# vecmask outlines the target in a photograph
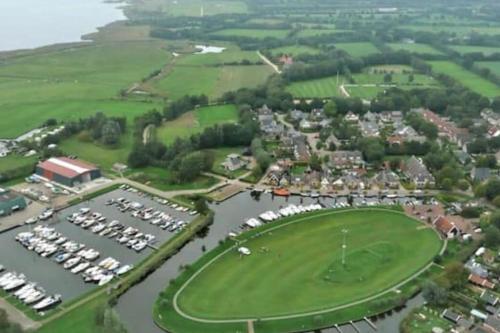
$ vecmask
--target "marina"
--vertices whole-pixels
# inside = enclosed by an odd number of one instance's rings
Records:
[[[21,272],[43,287],[47,295],[60,295],[61,302],[68,302],[100,286],[104,286],[126,273],[154,251],[154,247],[159,247],[195,218],[196,214],[186,208],[149,195],[128,187],[124,187],[57,212],[48,210],[22,226],[0,234],[0,262],[14,272]],[[118,203],[110,204],[119,201],[123,203],[130,202],[130,206],[126,211]],[[168,222],[178,227],[174,229],[163,228]],[[142,219],[147,212],[156,218]],[[161,218],[162,224],[155,221]]]

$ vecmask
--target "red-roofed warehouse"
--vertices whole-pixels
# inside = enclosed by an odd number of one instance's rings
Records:
[[[65,158],[67,157],[60,157],[56,158],[51,158],[38,164],[36,168],[36,174],[51,181],[67,186],[71,187],[91,181],[97,178],[101,177],[101,172],[96,166],[80,160]]]

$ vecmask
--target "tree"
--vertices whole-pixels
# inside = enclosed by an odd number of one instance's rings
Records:
[[[321,164],[322,166],[321,160],[317,154],[313,153],[310,158],[309,164],[312,170],[319,171],[321,171]]]
[[[337,114],[337,106],[336,104],[332,99],[325,104],[323,108],[324,108],[325,115],[330,118],[335,118]]]
[[[432,281],[428,281],[424,283],[422,289],[422,293],[424,298],[429,304],[437,306],[442,306],[446,304],[448,300],[448,294],[446,290],[438,285]]]
[[[495,225],[491,225],[485,229],[485,245],[492,248],[497,247],[500,243],[500,231]]]
[[[121,129],[119,124],[117,121],[111,120],[107,120],[102,127],[101,132],[101,141],[106,145],[115,145],[119,143],[121,133]]]
[[[5,310],[1,309],[0,310],[0,332],[11,333],[22,333],[23,331],[21,327],[19,325],[9,322],[7,314]]]
[[[390,73],[386,73],[384,76],[383,81],[384,79],[384,83],[388,83],[392,82],[392,74]]]
[[[195,210],[199,212],[201,214],[205,214],[209,209],[205,198],[203,197],[199,197],[195,202]]]
[[[148,154],[144,146],[141,144],[142,145],[137,145],[133,148],[128,157],[128,165],[133,168],[137,168],[144,167],[148,165],[150,161]]]

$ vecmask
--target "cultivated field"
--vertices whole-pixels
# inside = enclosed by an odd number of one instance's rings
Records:
[[[407,51],[413,53],[419,54],[438,55],[442,55],[442,53],[441,52],[426,44],[414,43],[389,43],[391,44],[387,44],[390,48],[396,51],[402,50]]]
[[[372,43],[364,42],[355,42],[351,43],[339,43],[335,44],[335,48],[343,50],[349,54],[354,57],[361,57],[366,55],[375,53],[379,53],[379,51]]]
[[[493,83],[487,80],[472,72],[471,72],[452,62],[446,61],[432,61],[428,62],[432,67],[435,72],[444,74],[449,76],[457,80],[463,85],[468,88],[474,91],[487,97],[493,97],[500,96],[500,87]]]
[[[233,105],[223,105],[221,106],[214,106],[204,107],[191,112],[186,113],[174,120],[165,123],[162,127],[158,128],[157,133],[158,139],[165,144],[170,144],[174,142],[177,137],[184,138],[202,131],[206,128],[219,124],[233,122],[237,122],[237,108]]]
[[[347,306],[354,302],[377,296],[421,271],[441,249],[441,241],[432,229],[421,227],[420,223],[399,213],[379,210],[351,210],[340,212],[323,212],[304,217],[286,219],[280,225],[263,232],[256,237],[242,237],[247,242],[240,244],[252,250],[251,256],[240,257],[235,247],[214,252],[222,254],[213,261],[200,261],[208,264],[194,266],[191,274],[198,272],[192,279],[174,285],[171,290],[177,290],[176,303],[182,313],[201,319],[216,320],[279,317],[295,314],[308,315],[315,311],[332,310],[341,305]],[[347,248],[345,265],[342,264],[343,229],[347,230]],[[353,311],[350,318],[355,319],[365,314]],[[170,325],[180,324],[175,316]],[[183,318],[183,322],[191,322]]]

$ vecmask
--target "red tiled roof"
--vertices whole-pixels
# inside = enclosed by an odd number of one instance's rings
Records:
[[[442,216],[440,216],[435,220],[434,224],[437,229],[444,234],[448,234],[450,232],[455,228],[457,228],[453,222],[449,221],[446,217]]]
[[[88,172],[97,169],[97,167],[93,165],[79,160],[75,160],[64,157],[57,158],[52,158],[38,164],[38,167],[53,173],[61,175],[65,177],[72,178],[77,176]],[[70,167],[73,166],[74,168]]]
[[[490,289],[494,289],[495,288],[495,284],[491,282],[486,279],[481,277],[478,275],[474,274],[470,274],[468,278],[469,282],[470,282],[479,286],[485,287]]]

